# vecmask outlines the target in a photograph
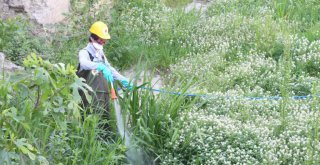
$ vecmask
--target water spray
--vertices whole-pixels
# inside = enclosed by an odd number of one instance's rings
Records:
[[[117,130],[119,134],[124,141],[125,145],[128,149],[126,152],[127,159],[131,165],[132,164],[147,165],[154,164],[150,162],[151,161],[146,162],[144,152],[141,150],[131,142],[131,138],[129,133],[125,127],[125,123],[122,116],[121,109],[118,98],[116,94],[116,93],[113,82],[110,82],[111,88],[110,93],[111,91],[111,100],[112,100],[114,104],[115,114],[116,118]],[[97,76],[99,73],[100,72],[96,70],[92,70],[91,72],[93,76]]]
[[[121,108],[117,98],[113,83],[112,81],[111,84],[111,99],[113,100],[114,104],[115,112],[116,116],[117,124],[118,131],[122,139],[123,137],[125,144],[125,145],[128,149],[126,152],[126,154],[127,158],[131,165],[132,164],[136,164],[147,165],[154,164],[149,161],[147,162],[145,159],[146,156],[144,154],[141,150],[136,147],[137,146],[132,145],[131,138],[128,131],[126,130],[121,111]]]
[[[115,112],[116,116],[117,124],[118,131],[121,136],[121,137],[125,139],[126,146],[129,145],[130,138],[128,133],[125,128],[122,115],[121,110],[120,104],[119,104],[114,87],[113,82],[109,83],[111,84],[111,99],[113,100],[114,104]]]

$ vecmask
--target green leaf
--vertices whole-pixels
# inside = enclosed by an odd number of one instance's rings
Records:
[[[36,150],[31,144],[25,143],[25,146],[31,151],[35,151]]]
[[[28,152],[28,155],[31,160],[35,160],[36,156],[36,155],[31,152]]]
[[[79,95],[79,90],[83,91],[87,100],[89,101],[87,102],[91,102],[92,97],[89,95],[88,91],[93,92],[92,88],[88,85],[83,82],[86,81],[82,78],[76,78],[75,82],[70,85],[70,89],[71,88],[73,92],[73,96],[75,100],[80,102],[81,100],[80,93]]]
[[[36,151],[36,150],[31,144],[27,143],[27,139],[23,138],[22,138],[20,139],[19,139],[15,141],[14,142],[14,143],[21,152],[22,150],[22,153],[27,154],[31,160],[35,160],[36,157],[35,154],[32,153],[32,151]]]
[[[30,152],[27,148],[21,145],[22,146],[17,147],[23,152],[21,153],[28,154],[26,153]]]
[[[13,152],[9,152],[5,150],[0,150],[0,164],[9,164],[13,163],[13,160],[19,160],[19,155],[17,153]]]
[[[42,156],[38,156],[38,159],[40,163],[40,165],[49,165],[49,164],[48,160],[44,157]]]
[[[174,132],[171,139],[171,142],[175,142],[179,136],[178,130],[179,131],[178,129],[174,129]]]

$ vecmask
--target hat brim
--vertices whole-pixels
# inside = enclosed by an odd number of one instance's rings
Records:
[[[108,34],[104,34],[104,35],[99,36],[100,38],[105,39],[106,39],[106,40],[111,38],[112,37]]]

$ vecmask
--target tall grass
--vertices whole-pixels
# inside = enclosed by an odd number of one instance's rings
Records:
[[[179,116],[180,111],[188,112],[198,98],[190,99],[183,95],[191,84],[182,85],[178,85],[174,88],[170,90],[182,92],[179,95],[177,94],[164,93],[154,94],[152,90],[152,84],[148,83],[142,84],[144,85],[134,87],[133,91],[129,92],[124,92],[120,100],[122,111],[126,117],[129,127],[129,131],[134,135],[131,140],[138,145],[149,155],[151,160],[155,163],[163,162],[164,158],[162,154],[162,150],[165,146],[169,137],[169,140],[174,134],[178,130],[173,127],[176,120]],[[191,81],[188,83],[192,83]]]

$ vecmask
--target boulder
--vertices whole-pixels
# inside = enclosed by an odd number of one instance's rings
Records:
[[[194,1],[190,3],[185,7],[185,11],[188,12],[192,11],[193,10],[199,11],[200,9],[202,12],[206,12],[204,11],[208,8],[206,7],[209,6],[211,2],[211,0],[192,0]]]
[[[20,16],[29,18],[36,21],[37,23],[42,24],[52,24],[60,22],[64,19],[64,13],[68,13],[69,11],[70,5],[70,1],[68,0],[0,0],[0,7],[1,19],[5,19],[17,16],[18,15]]]
[[[0,72],[1,74],[3,70],[6,71],[12,72],[14,71],[23,70],[23,67],[15,65],[15,64],[10,61],[5,59],[5,55],[1,52],[0,53]]]

